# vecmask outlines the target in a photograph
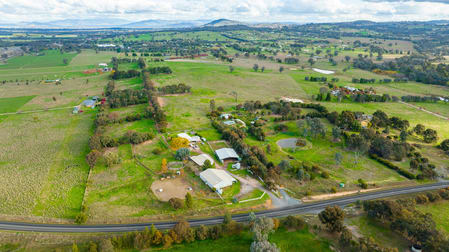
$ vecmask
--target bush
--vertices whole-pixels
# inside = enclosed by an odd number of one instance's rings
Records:
[[[324,171],[321,173],[321,177],[325,179],[328,179],[330,176],[328,172],[326,171]]]
[[[282,220],[282,226],[286,228],[287,229],[291,229],[298,230],[302,229],[307,225],[306,223],[301,217],[297,216],[289,216]]]
[[[160,148],[156,148],[152,150],[152,152],[154,155],[158,155],[162,153],[162,149]]]
[[[415,202],[418,204],[424,204],[428,203],[429,200],[427,196],[423,194],[418,194],[415,198]]]
[[[438,192],[441,197],[442,198],[446,200],[449,200],[449,189],[447,188],[443,189],[440,189],[439,192]]]
[[[83,211],[79,213],[75,218],[75,223],[80,224],[82,224],[86,222],[88,218],[88,215],[84,212],[86,211]]]
[[[175,158],[178,160],[182,161],[188,158],[190,154],[190,150],[187,148],[181,148],[177,150],[175,154]]]
[[[184,203],[182,199],[176,198],[172,198],[169,200],[169,204],[175,209],[180,209],[184,207]]]
[[[436,192],[428,192],[426,195],[428,198],[430,202],[435,202],[441,200],[441,196]]]

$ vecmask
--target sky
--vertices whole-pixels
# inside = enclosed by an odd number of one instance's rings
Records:
[[[0,0],[0,22],[4,23],[37,22],[43,22],[65,19],[115,18],[123,19],[133,22],[150,19],[175,20],[211,20],[221,18],[250,22],[295,22],[300,23],[323,22],[334,22],[360,20],[385,21],[417,21],[449,19],[449,0],[315,0]]]

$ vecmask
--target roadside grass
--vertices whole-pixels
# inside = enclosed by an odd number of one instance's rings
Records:
[[[285,251],[324,252],[331,251],[329,242],[322,239],[318,238],[307,229],[296,231],[288,231],[282,228],[280,228],[270,235],[269,240],[277,245],[281,251]],[[163,251],[224,251],[248,251],[252,242],[252,235],[249,231],[245,231],[237,236],[224,237],[214,241],[212,240],[198,241],[188,244],[183,244],[175,245],[171,248]]]
[[[393,248],[397,248],[401,251],[407,251],[410,246],[409,242],[396,233],[392,231],[386,226],[379,222],[375,220],[371,219],[365,215],[360,216],[347,218],[345,222],[350,225],[356,227],[358,232],[365,237],[374,239],[378,243],[385,247]]]
[[[428,213],[432,214],[432,218],[436,223],[438,229],[442,231],[447,235],[449,235],[449,202],[447,201],[440,201],[442,202],[431,203],[422,205],[418,205],[416,206],[417,210],[418,210],[424,213]]]

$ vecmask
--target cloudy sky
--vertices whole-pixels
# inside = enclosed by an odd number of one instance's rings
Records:
[[[307,22],[325,22],[359,20],[387,21],[408,20],[430,20],[449,19],[449,0],[316,0],[0,0],[0,22],[12,23],[34,21],[49,21],[63,19],[120,18],[132,21],[137,21],[149,19],[180,20],[196,20],[201,19],[210,20],[220,18],[225,18],[243,21],[262,22],[289,21],[302,23]]]

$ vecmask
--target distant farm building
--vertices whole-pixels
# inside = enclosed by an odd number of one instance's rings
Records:
[[[281,101],[295,103],[304,103],[303,100],[299,99],[291,98],[287,97],[283,97],[282,96]]]
[[[238,181],[226,172],[227,171],[216,169],[208,169],[200,173],[200,177],[210,188],[214,189],[220,194],[222,194],[222,189],[229,186]]]
[[[240,158],[233,148],[223,148],[215,151],[216,154],[219,160],[223,163],[226,161],[240,161]]]
[[[91,99],[88,99],[82,102],[82,104],[83,106],[91,108],[95,108],[96,101],[95,101]]]
[[[230,114],[221,114],[220,117],[222,119],[228,120],[228,119],[232,118],[232,115]]]
[[[98,66],[102,67],[106,67],[109,65],[106,63],[99,63]]]
[[[209,160],[212,165],[214,164],[214,160],[209,155],[205,154],[201,154],[196,156],[191,156],[190,159],[199,166],[203,166],[207,159],[208,160]]]

